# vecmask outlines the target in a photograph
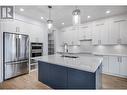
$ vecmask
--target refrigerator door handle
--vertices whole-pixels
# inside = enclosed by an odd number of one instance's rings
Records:
[[[20,37],[18,35],[18,58],[20,58]]]
[[[18,47],[17,43],[18,45],[17,40],[17,35],[16,38],[16,60],[18,57],[17,53],[18,49],[17,51],[18,48],[17,45]]]
[[[6,65],[13,65],[22,63],[27,62],[29,61],[27,60],[23,60],[23,61],[12,62],[10,63],[12,64],[7,64],[11,62],[8,62],[7,61]]]

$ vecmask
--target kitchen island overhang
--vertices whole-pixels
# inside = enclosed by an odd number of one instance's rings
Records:
[[[50,56],[45,56],[38,58],[37,57],[38,63],[38,80],[43,83],[54,89],[100,89],[102,85],[102,76],[101,78],[102,70],[102,59],[101,57],[93,56],[78,56],[80,57],[75,59],[73,58],[64,58],[59,55],[48,55]]]

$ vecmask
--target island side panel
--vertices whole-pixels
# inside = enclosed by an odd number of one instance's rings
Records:
[[[96,71],[96,89],[101,89],[102,87],[102,64],[101,64]]]
[[[69,68],[68,71],[68,89],[96,89],[96,78],[95,80],[96,76],[96,73],[86,72],[88,71],[83,71],[75,69]]]

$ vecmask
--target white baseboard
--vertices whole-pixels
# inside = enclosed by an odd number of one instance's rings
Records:
[[[127,78],[127,76],[116,74],[108,72],[103,72],[101,73],[105,74],[118,77],[125,78]]]

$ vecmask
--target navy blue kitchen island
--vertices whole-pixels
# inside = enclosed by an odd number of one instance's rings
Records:
[[[49,59],[52,60],[49,57],[53,57],[54,56],[50,56],[48,57],[48,61],[41,59],[42,60],[38,60],[38,80],[41,82],[54,89],[100,89],[101,87],[102,77],[101,79],[102,66],[101,64],[96,67],[97,69],[94,71],[83,70],[80,68],[76,68],[72,66],[73,67],[69,66],[61,65],[63,63],[58,64],[54,64],[54,62],[49,61]],[[70,61],[64,61],[64,63],[67,62],[67,64],[68,64],[73,61],[74,63],[74,61],[78,62],[78,61],[71,59],[66,58],[63,60],[72,60]],[[55,55],[55,61],[60,61],[60,58],[57,58]],[[61,61],[63,61],[62,59]],[[74,64],[76,64],[75,62]],[[57,59],[59,60],[56,60]]]

